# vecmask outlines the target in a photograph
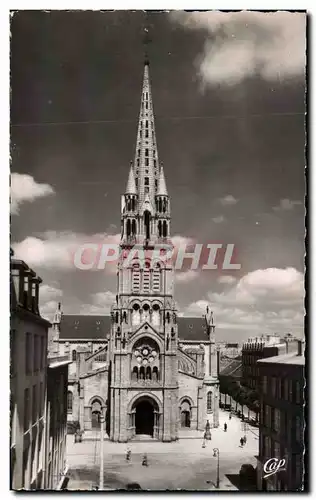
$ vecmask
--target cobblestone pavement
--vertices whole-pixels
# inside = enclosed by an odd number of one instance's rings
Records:
[[[220,411],[220,427],[211,431],[212,440],[206,442],[206,447],[202,449],[203,431],[181,431],[179,441],[172,443],[165,443],[154,441],[134,441],[127,443],[115,443],[104,440],[104,483],[105,489],[125,489],[128,483],[134,482],[139,483],[142,489],[157,490],[174,490],[178,489],[195,490],[209,490],[215,488],[216,479],[217,459],[213,455],[213,448],[217,447],[220,451],[220,489],[229,490],[237,489],[226,475],[230,476],[238,474],[242,463],[250,463],[256,467],[255,456],[258,452],[258,429],[248,427],[247,436],[247,444],[241,449],[239,439],[245,434],[240,420],[235,416],[230,420],[228,412]],[[86,490],[99,483],[100,451],[100,441],[91,439],[75,444],[73,436],[68,436],[67,449],[67,457],[70,473],[70,480],[67,489],[78,490]],[[148,467],[142,466],[142,459],[145,452],[148,458]],[[131,449],[131,459],[128,463],[125,458],[127,449]],[[227,432],[222,431],[225,421],[228,427]]]

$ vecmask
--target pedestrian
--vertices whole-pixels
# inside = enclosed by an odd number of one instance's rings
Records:
[[[148,465],[148,461],[146,452],[143,456],[143,458],[142,465],[147,467]]]
[[[245,434],[243,438],[244,444],[246,444],[247,440],[247,438]]]
[[[244,441],[242,437],[240,439],[240,446],[243,447]]]
[[[230,421],[232,418],[232,414],[230,412],[229,417]]]
[[[224,426],[224,432],[228,431],[227,430],[227,424],[225,421]]]
[[[132,450],[128,449],[126,455],[126,461],[128,461],[129,463],[131,456],[131,451]]]

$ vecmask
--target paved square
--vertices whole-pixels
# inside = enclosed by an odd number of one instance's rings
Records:
[[[258,451],[258,429],[249,427],[247,433],[247,444],[241,449],[239,441],[244,434],[241,421],[234,415],[230,421],[228,412],[220,411],[220,428],[212,430],[212,440],[206,442],[206,447],[202,449],[203,431],[181,431],[179,442],[171,443],[133,441],[126,444],[104,441],[104,489],[125,489],[127,484],[134,482],[139,483],[142,489],[155,490],[175,490],[179,489],[192,490],[209,490],[215,488],[217,469],[217,459],[213,455],[213,448],[218,447],[220,451],[220,489],[227,490],[233,490],[237,489],[225,475],[238,474],[242,463],[250,463],[256,467],[255,455]],[[74,436],[68,436],[67,451],[67,457],[70,473],[70,480],[67,489],[84,490],[91,489],[93,485],[99,484],[100,450],[100,442],[96,440],[86,440],[81,443],[74,444]],[[142,466],[142,460],[145,452],[148,458],[148,467]],[[126,450],[131,449],[131,462],[126,461]],[[227,432],[222,431],[225,421],[228,427]]]

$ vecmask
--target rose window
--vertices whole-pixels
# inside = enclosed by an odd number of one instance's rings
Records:
[[[154,362],[156,357],[157,357],[157,351],[151,347],[146,345],[146,346],[139,348],[133,352],[138,363],[144,365],[144,366],[148,364],[148,363],[152,363]]]

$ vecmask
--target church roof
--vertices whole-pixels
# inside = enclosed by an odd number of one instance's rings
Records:
[[[98,316],[92,315],[63,315],[61,320],[60,329],[60,339],[89,339],[93,340],[102,338],[106,339],[110,333],[111,325],[111,317],[102,315]]]
[[[111,316],[79,315],[63,315],[61,320],[60,329],[60,339],[89,339],[93,340],[102,338],[106,339],[110,333],[111,325]],[[197,341],[209,341],[205,325],[205,319],[201,317],[178,317],[178,332],[179,340]]]

